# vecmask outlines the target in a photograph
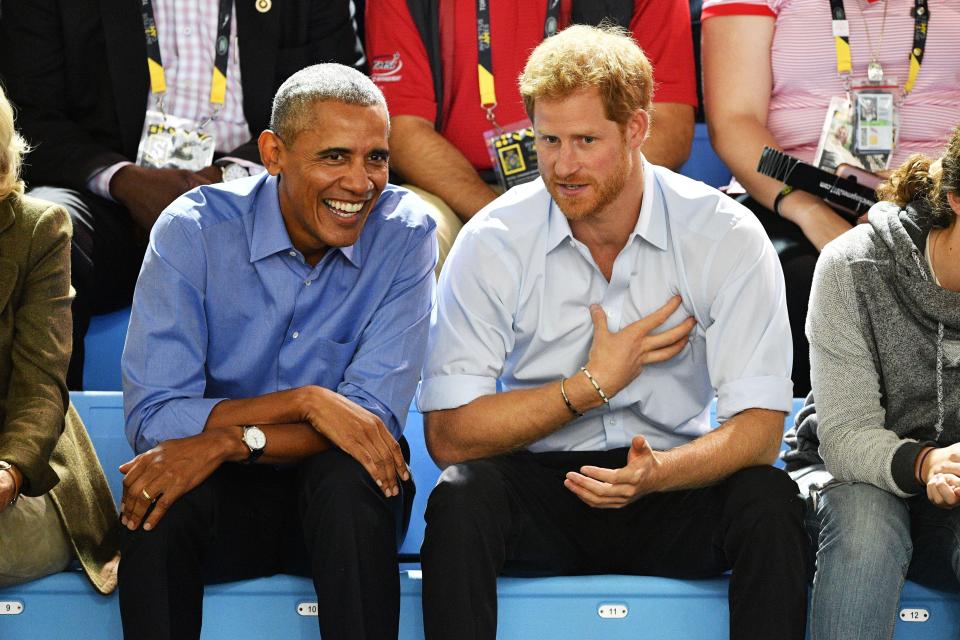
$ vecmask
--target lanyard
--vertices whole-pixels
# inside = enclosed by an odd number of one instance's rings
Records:
[[[216,106],[213,118],[225,102],[227,66],[230,46],[229,37],[233,0],[219,0],[219,9],[217,25],[217,37],[215,43],[215,55],[209,102]],[[147,50],[147,62],[150,80],[151,92],[158,96],[158,105],[161,112],[163,111],[163,97],[166,91],[165,77],[158,37],[158,33],[151,0],[140,0]]]
[[[489,3],[493,0],[476,0],[477,21],[478,29],[477,41],[478,45],[478,78],[481,106],[486,112],[487,120],[495,127],[499,128],[495,121],[494,110],[497,105],[492,59]],[[544,38],[548,38],[557,32],[560,7],[560,0],[547,0],[547,11],[544,26]]]
[[[920,70],[924,54],[928,24],[930,16],[926,0],[915,0],[915,4],[912,14],[915,20],[913,35],[913,44],[910,52],[908,78],[903,89],[903,95],[907,94],[913,89]],[[852,65],[849,38],[849,25],[846,18],[843,0],[830,0],[832,19],[832,26],[836,51],[837,67],[837,73],[844,79],[845,84],[849,85],[849,76],[852,71]],[[884,0],[890,2],[893,0]]]

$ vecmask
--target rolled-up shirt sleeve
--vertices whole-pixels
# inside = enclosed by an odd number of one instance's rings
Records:
[[[137,454],[167,440],[192,436],[202,432],[212,408],[224,398],[204,398],[206,385],[205,370],[208,328],[204,310],[206,262],[204,248],[198,234],[186,233],[183,225],[194,223],[163,213],[154,226],[134,296],[130,323],[121,363],[123,382],[126,436]]]
[[[357,351],[346,370],[337,391],[379,417],[396,439],[401,435],[423,363],[434,296],[434,270],[437,259],[437,246],[435,236],[435,225],[431,222],[407,237],[407,246],[404,258],[385,298],[362,333]]]
[[[463,229],[441,272],[436,307],[431,321],[427,358],[418,395],[418,407],[423,412],[460,407],[479,397],[495,393],[497,380],[502,371],[506,355],[514,346],[513,318],[510,310],[515,308],[517,283],[513,281],[512,270],[504,268],[501,263],[506,257],[503,250],[498,251],[479,234],[484,223],[478,222]]]
[[[792,407],[792,341],[786,306],[784,278],[776,253],[759,222],[752,216],[743,216],[713,249],[713,255],[705,264],[707,286],[711,289],[710,325],[706,331],[708,369],[712,383],[717,391],[717,418],[721,422],[747,409],[757,408],[789,412]]]

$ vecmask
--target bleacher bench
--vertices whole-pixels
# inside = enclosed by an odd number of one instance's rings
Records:
[[[499,638],[606,639],[726,639],[728,630],[727,579],[687,580],[613,575],[541,578],[500,578],[499,583]],[[0,639],[39,640],[82,637],[108,640],[122,637],[116,592],[108,597],[97,595],[80,571],[63,572],[25,585],[0,590]],[[202,638],[209,640],[277,638],[317,638],[313,584],[305,578],[280,575],[271,577],[206,587]],[[124,435],[121,393],[112,392],[71,393],[72,400],[87,425],[116,499],[120,497],[121,477],[116,467],[132,455]],[[931,590],[908,582],[904,589],[895,640],[923,640],[955,639],[960,628],[960,596]],[[423,537],[423,514],[429,492],[440,472],[426,454],[420,413],[411,410],[406,429],[412,457],[412,468],[418,487],[410,529],[401,550],[404,558],[415,557]],[[422,639],[421,574],[417,564],[401,564],[401,640]]]

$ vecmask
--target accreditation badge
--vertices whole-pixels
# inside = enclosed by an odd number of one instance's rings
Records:
[[[825,119],[813,164],[824,170],[834,171],[839,164],[848,164],[875,173],[888,169],[896,145],[898,130],[898,101],[899,91],[895,78],[888,78],[882,86],[868,81],[854,84],[848,95],[832,97]]]
[[[532,124],[529,120],[524,120],[496,130],[488,130],[483,134],[489,156],[501,186],[505,190],[517,185],[536,179],[539,175],[535,143],[535,136]]]
[[[206,132],[195,121],[174,116],[155,110],[149,110],[146,115],[136,161],[138,165],[150,168],[173,168],[197,171],[212,165],[215,149],[215,141],[212,135]]]

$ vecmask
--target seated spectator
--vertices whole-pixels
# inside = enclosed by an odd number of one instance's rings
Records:
[[[24,170],[32,194],[65,206],[73,219],[74,353],[67,379],[70,389],[82,389],[83,341],[91,315],[129,306],[144,252],[147,234],[160,213],[174,199],[195,186],[261,172],[255,135],[269,124],[270,98],[288,75],[309,64],[329,61],[358,66],[361,55],[348,0],[311,0],[227,2],[204,0],[181,5],[173,0],[130,2],[90,0],[44,0],[36,2],[4,2],[0,38],[6,48],[0,59],[0,75],[8,81],[11,99],[20,111],[19,125],[33,149]],[[181,135],[189,130],[202,131],[205,137]],[[149,137],[149,124],[162,128]],[[178,137],[171,136],[168,126],[177,126]]]
[[[278,89],[269,129],[258,137],[265,173],[221,185],[203,186],[172,203],[155,224],[136,290],[122,365],[127,435],[138,456],[120,468],[125,475],[122,520],[127,529],[120,568],[120,605],[125,635],[134,639],[200,637],[203,585],[283,572],[312,576],[318,595],[319,627],[324,638],[396,638],[399,620],[398,544],[406,529],[415,490],[404,459],[410,457],[401,433],[422,364],[432,304],[436,255],[434,226],[418,197],[388,184],[388,114],[384,97],[366,75],[342,65],[324,63],[297,72]]]
[[[806,330],[810,341],[814,405],[812,414],[797,431],[798,451],[817,452],[832,476],[815,494],[816,515],[821,528],[812,603],[813,637],[842,640],[892,638],[901,589],[905,576],[942,589],[960,590],[960,509],[960,394],[960,223],[960,128],[956,129],[942,160],[934,163],[920,154],[909,158],[880,190],[885,200],[871,208],[867,222],[825,246],[816,269]]]
[[[85,428],[69,401],[65,378],[70,349],[70,218],[60,206],[23,195],[23,184],[19,179],[21,156],[27,146],[15,130],[11,105],[0,87],[0,395],[0,588],[64,570],[76,557],[98,592],[109,593],[116,585],[117,545],[117,518],[111,494]]]
[[[531,50],[548,34],[573,22],[596,24],[607,17],[628,28],[654,65],[656,82],[652,112],[657,125],[644,145],[644,153],[651,162],[676,169],[688,158],[692,141],[696,93],[689,7],[686,0],[646,0],[600,3],[591,0],[519,1],[494,0],[484,4],[488,11],[485,54],[478,53],[478,2],[367,0],[366,38],[372,78],[383,89],[392,113],[391,134],[392,169],[432,206],[431,214],[437,223],[440,254],[438,273],[461,226],[502,191],[494,172],[483,134],[497,126],[507,129],[527,117],[515,82]],[[477,65],[488,55],[489,84],[482,99]]]
[[[960,49],[960,16],[952,0],[924,0],[919,16],[928,30],[918,58],[911,58],[917,0],[823,0],[805,2],[784,0],[704,0],[702,13],[704,100],[712,144],[749,196],[744,203],[757,214],[777,248],[783,266],[794,349],[793,375],[795,395],[804,396],[810,388],[808,345],[803,329],[814,267],[822,247],[854,224],[815,196],[798,190],[782,196],[784,185],[755,171],[763,146],[770,146],[813,163],[832,98],[844,98],[848,86],[884,86],[891,102],[899,105],[899,126],[893,151],[882,154],[893,168],[914,152],[935,155],[960,117],[960,89],[956,76],[956,62]],[[831,5],[838,5],[846,20],[832,21]],[[851,64],[845,65],[837,52],[845,52]],[[870,84],[870,74],[885,81]],[[848,31],[846,42],[834,36]],[[839,138],[853,130],[837,130]]]
[[[472,638],[496,637],[496,575],[617,573],[702,578],[730,571],[730,636],[735,639],[803,639],[805,625],[807,544],[797,487],[783,471],[772,467],[791,400],[789,336],[782,280],[774,250],[758,222],[745,208],[710,187],[647,162],[641,152],[650,124],[651,67],[640,49],[625,33],[576,25],[543,42],[533,52],[520,79],[520,88],[535,128],[541,178],[503,194],[465,227],[440,278],[438,300],[419,397],[429,450],[444,471],[429,500],[422,553],[424,621],[427,639],[456,637],[456,630],[469,629]],[[714,396],[721,426],[712,430],[707,416]]]

